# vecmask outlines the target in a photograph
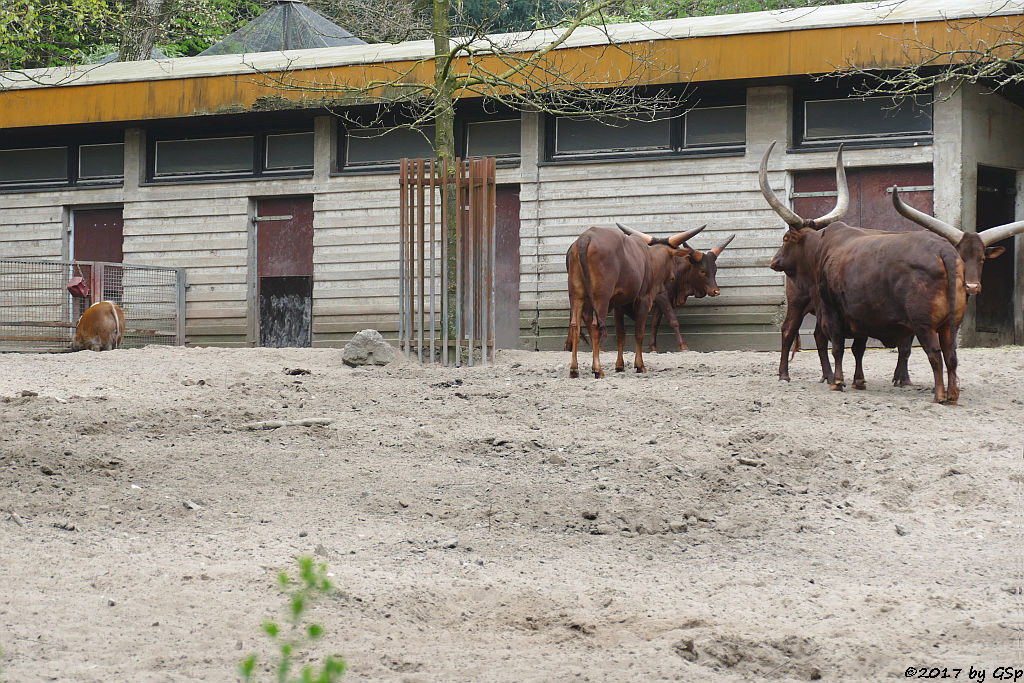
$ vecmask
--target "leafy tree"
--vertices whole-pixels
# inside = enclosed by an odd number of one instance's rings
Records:
[[[0,4],[0,69],[18,69],[54,66],[81,62],[84,55],[94,50],[97,45],[113,42],[116,38],[117,18],[117,6],[107,0],[6,0]]]

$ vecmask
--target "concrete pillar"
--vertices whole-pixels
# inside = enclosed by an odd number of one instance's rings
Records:
[[[124,134],[124,176],[123,189],[125,202],[137,200],[140,185],[146,181],[146,135],[144,130],[140,128],[127,128]]]
[[[756,168],[771,141],[777,141],[775,153],[783,154],[792,144],[793,91],[791,87],[785,86],[747,88],[746,109],[746,157],[754,162]]]
[[[319,116],[314,119],[314,192],[326,191],[326,185],[329,181],[331,172],[336,168],[337,150],[337,132],[336,117],[330,116]]]
[[[944,84],[936,87],[933,109],[933,197],[935,217],[966,231],[974,231],[975,215],[976,168],[969,172],[965,169],[963,91],[959,89],[953,91],[952,85]]]

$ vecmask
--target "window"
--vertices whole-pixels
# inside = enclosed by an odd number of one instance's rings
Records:
[[[393,165],[403,158],[425,158],[434,156],[433,142],[434,136],[434,127],[428,126],[421,129],[397,128],[392,129],[378,128],[358,128],[348,130],[345,136],[345,152],[342,157],[346,166]]]
[[[154,176],[199,175],[234,173],[252,174],[253,168],[253,151],[254,139],[251,135],[237,137],[167,140],[157,141],[155,145]]]
[[[313,169],[313,132],[303,133],[275,134],[266,136],[266,148],[264,166],[266,170],[280,170]]]
[[[465,157],[506,157],[519,156],[521,152],[521,120],[517,119],[478,121],[470,121],[465,124]]]
[[[180,131],[167,131],[152,135],[153,142],[150,148],[150,178],[157,181],[178,180],[193,180],[211,178],[244,178],[268,175],[307,175],[313,171],[314,136],[311,131],[292,131],[254,132],[251,128],[244,134],[228,135],[182,135]]]
[[[928,136],[932,135],[932,99],[928,96],[898,104],[890,97],[856,97],[833,99],[808,99],[803,102],[802,112],[803,124],[801,133],[803,142],[812,144],[845,141],[884,141],[902,138]]]
[[[691,154],[719,154],[744,151],[746,121],[744,104],[727,106],[693,108],[680,115],[664,112],[649,120],[636,120],[609,118],[596,119],[586,118],[555,117],[548,133],[548,158],[552,160],[570,159],[621,158],[640,156],[673,156]]]
[[[41,147],[9,150],[0,150],[0,183],[29,183],[68,182],[68,147]]]
[[[78,175],[80,179],[95,180],[117,178],[123,177],[124,169],[124,146],[121,142],[111,144],[83,145],[79,148],[79,168]]]
[[[46,146],[0,149],[0,187],[44,188],[90,184],[104,184],[120,182],[124,175],[123,144],[119,142],[98,144],[69,144],[58,146]]]

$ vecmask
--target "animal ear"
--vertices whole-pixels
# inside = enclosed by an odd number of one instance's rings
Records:
[[[1005,252],[1005,247],[1001,246],[994,247],[987,247],[985,250],[985,259],[992,259],[997,257],[1001,255]]]

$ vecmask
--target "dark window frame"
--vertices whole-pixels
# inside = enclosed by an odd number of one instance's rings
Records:
[[[147,131],[146,148],[146,185],[199,183],[242,180],[255,180],[263,178],[307,178],[313,176],[315,160],[306,168],[266,169],[266,136],[299,133],[314,133],[312,123],[308,127],[288,126],[249,126],[228,128],[223,126],[211,127],[207,126],[163,128]],[[156,148],[158,142],[166,142],[239,138],[252,137],[252,170],[240,171],[214,171],[157,175],[156,170],[157,159]],[[315,149],[315,136],[312,143]]]
[[[65,177],[58,179],[33,179],[21,181],[0,181],[0,192],[48,191],[64,189],[107,187],[116,187],[124,184],[124,139],[122,131],[118,139],[114,139],[108,134],[80,141],[61,139],[46,141],[36,139],[24,144],[8,144],[0,145],[0,149],[5,151],[62,148],[66,150]],[[91,178],[80,178],[81,147],[85,147],[106,144],[120,144],[122,149],[122,171],[120,175]]]
[[[542,164],[559,164],[602,161],[622,161],[736,156],[744,154],[746,149],[746,89],[724,95],[689,98],[691,103],[670,111],[668,145],[655,149],[610,149],[606,151],[564,152],[556,152],[557,117],[549,114],[544,117],[544,151]],[[743,142],[686,147],[685,142],[686,115],[689,111],[723,107],[742,107],[744,111]]]
[[[927,116],[931,124],[928,132],[916,131],[889,133],[841,135],[806,139],[806,105],[810,102],[820,102],[875,99],[894,101],[886,96],[872,96],[866,97],[858,94],[858,87],[856,83],[840,86],[832,85],[824,86],[819,84],[795,88],[793,100],[793,152],[828,150],[837,149],[840,143],[846,148],[877,148],[914,146],[932,143],[934,138],[934,97],[932,92],[927,93]]]

